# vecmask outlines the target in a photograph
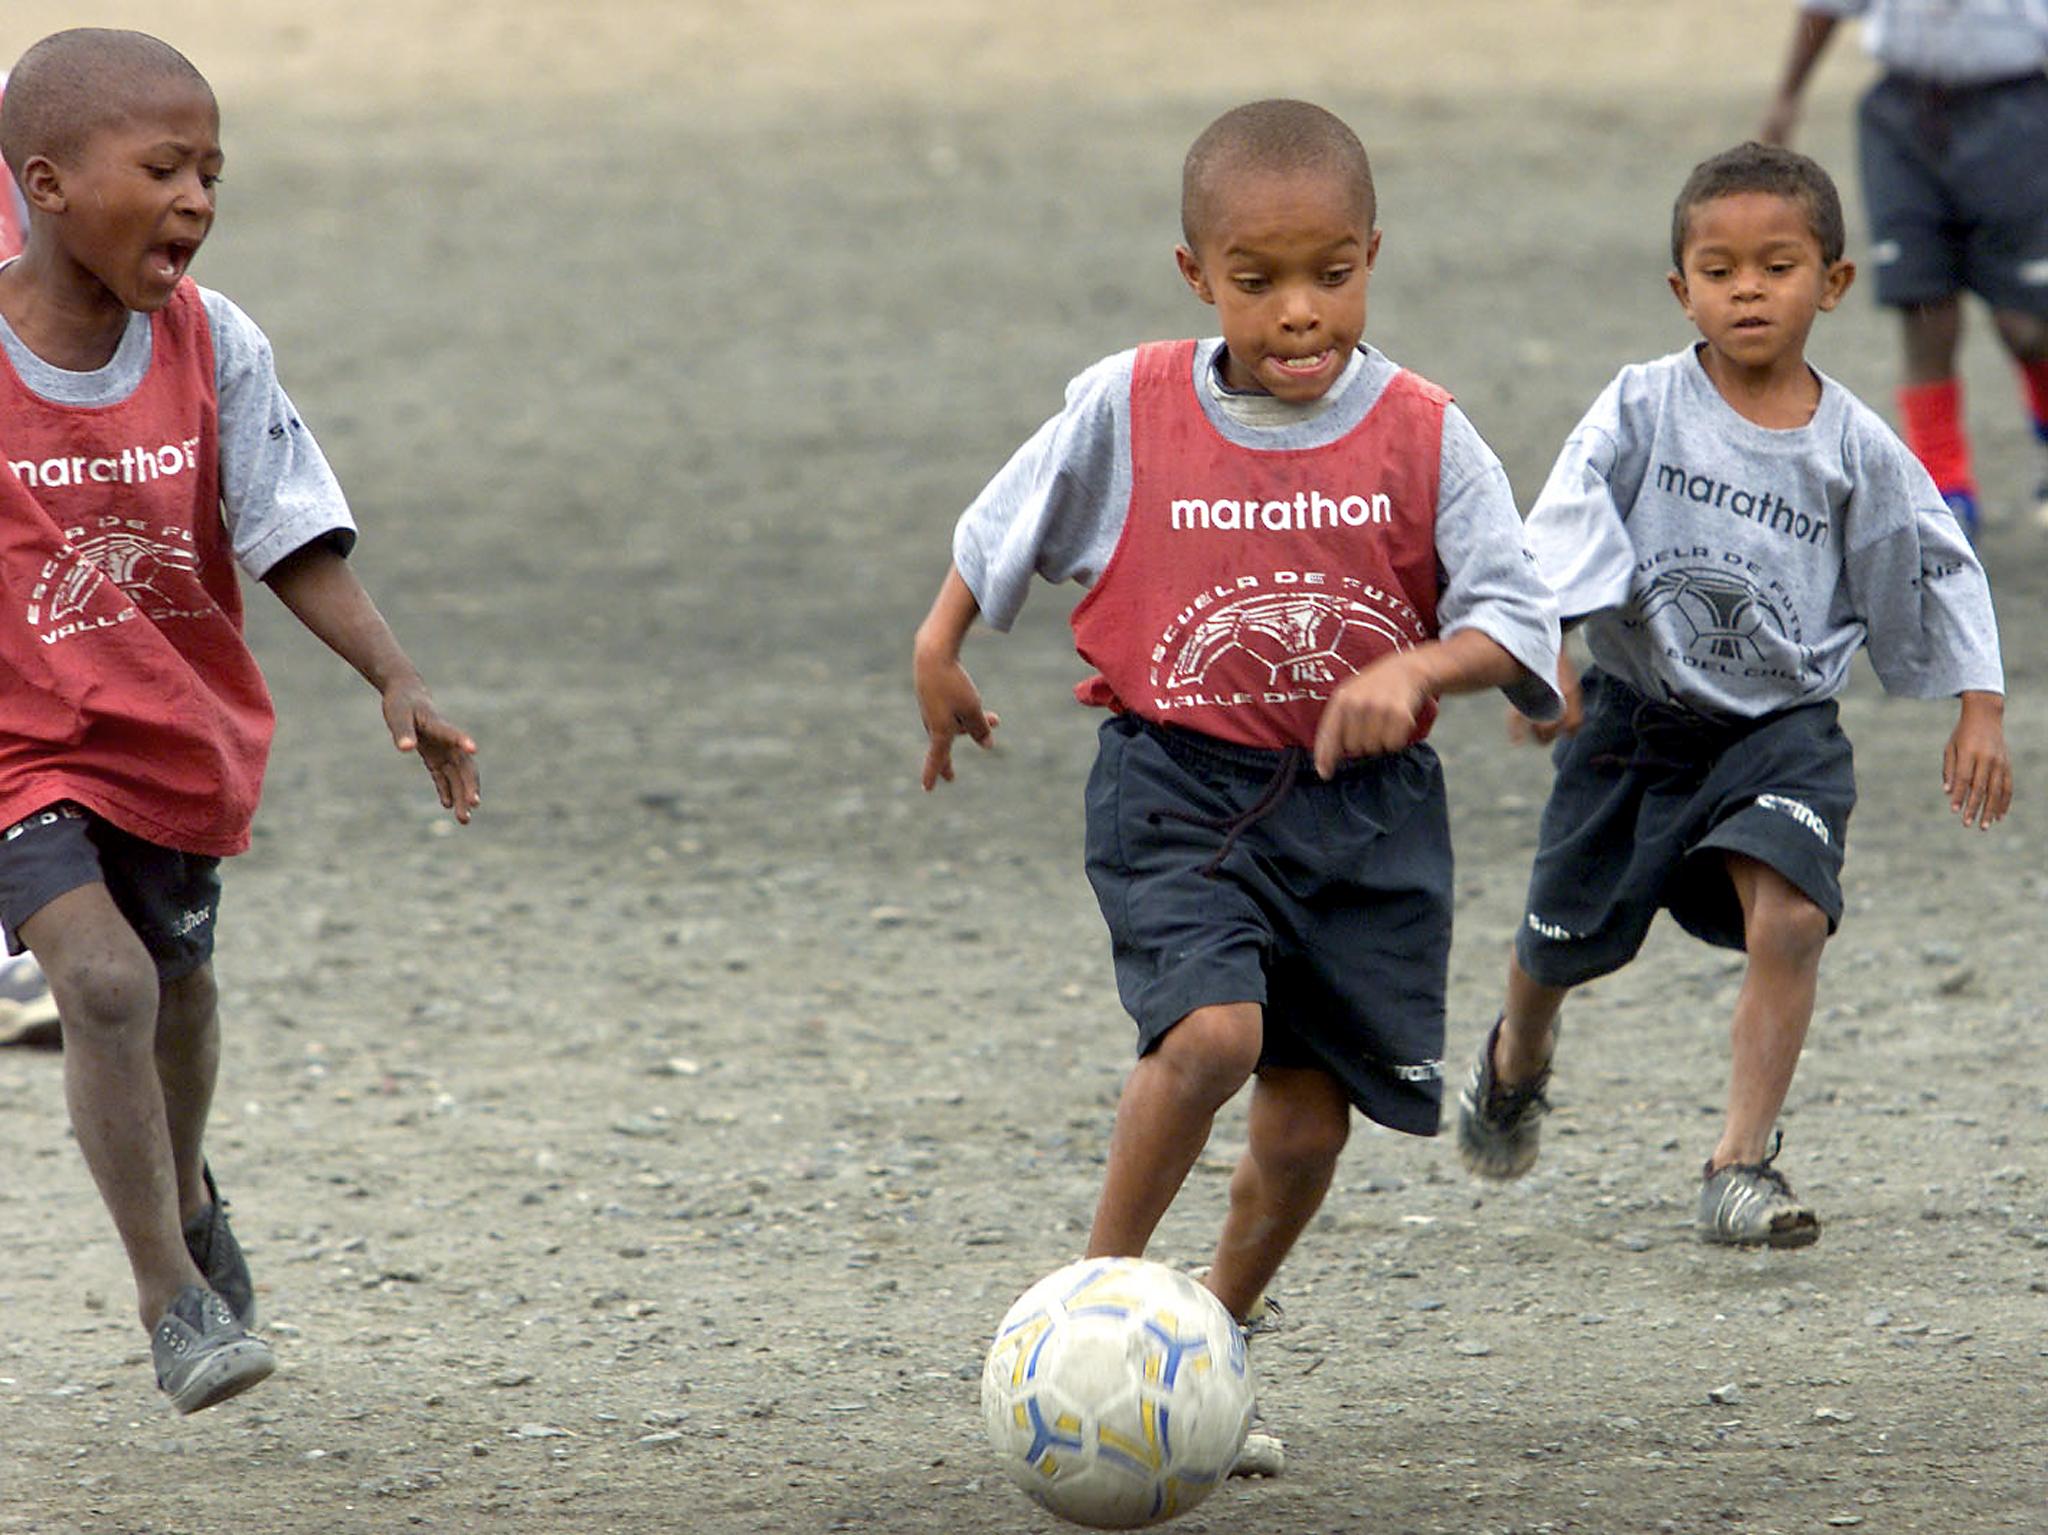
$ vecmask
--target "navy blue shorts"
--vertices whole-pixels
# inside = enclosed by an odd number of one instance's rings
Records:
[[[1858,143],[1879,302],[1909,307],[1946,300],[1967,288],[1995,308],[2048,316],[2048,75],[2039,75],[1969,87],[1945,87],[1897,75],[1886,76],[1868,91],[1860,104]]]
[[[1515,940],[1521,969],[1544,986],[1569,987],[1619,969],[1636,955],[1658,910],[1667,908],[1686,931],[1718,947],[1744,948],[1744,917],[1726,865],[1727,854],[1744,854],[1772,868],[1826,913],[1832,934],[1843,912],[1840,878],[1848,820],[1855,802],[1853,756],[1832,700],[1800,706],[1752,720],[1713,720],[1648,700],[1597,668],[1585,674],[1585,724],[1554,747],[1555,781],[1542,818],[1524,918]]]
[[[1432,1136],[1438,1127],[1452,902],[1452,864],[1441,765],[1427,746],[1351,763],[1328,783],[1307,766],[1270,812],[1246,827],[1212,870],[1229,834],[1222,828],[1273,787],[1282,757],[1116,714],[1104,723],[1087,791],[1087,871],[1109,928],[1119,994],[1138,1026],[1140,1056],[1197,1007],[1249,1001],[1265,1012],[1261,1066],[1317,1068],[1330,1073],[1368,1117],[1397,1131]]]
[[[55,898],[88,884],[102,883],[155,962],[160,982],[178,980],[211,960],[221,886],[217,858],[165,848],[135,837],[74,803],[64,802],[43,809],[0,832],[0,918],[11,954],[24,951],[19,927]]]

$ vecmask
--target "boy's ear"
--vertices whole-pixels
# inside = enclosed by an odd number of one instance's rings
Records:
[[[32,210],[55,214],[65,212],[67,201],[60,170],[47,156],[36,155],[29,158],[20,173],[19,182],[25,201]]]
[[[1680,272],[1674,269],[1667,273],[1667,282],[1675,298],[1690,321],[1693,317],[1686,280]]]
[[[1823,290],[1818,306],[1823,312],[1834,309],[1853,284],[1856,274],[1854,262],[1844,259],[1834,263],[1825,273]]]
[[[1216,299],[1198,259],[1186,245],[1176,246],[1175,259],[1181,275],[1189,287],[1202,302],[1213,305]]]

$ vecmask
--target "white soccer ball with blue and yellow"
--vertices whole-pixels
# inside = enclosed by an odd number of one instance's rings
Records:
[[[990,1441],[1008,1476],[1054,1515],[1106,1530],[1136,1528],[1168,1520],[1198,1505],[1226,1477],[1246,1438],[1255,1395],[1242,1331],[1210,1291],[1186,1273],[1140,1258],[1083,1259],[1031,1285],[1003,1318],[986,1359],[982,1381],[982,1408]]]

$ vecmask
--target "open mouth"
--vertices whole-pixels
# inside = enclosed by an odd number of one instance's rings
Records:
[[[175,281],[183,275],[197,249],[196,242],[172,241],[153,247],[149,253],[150,264],[157,276],[168,281]]]
[[[1292,358],[1273,356],[1269,360],[1283,372],[1308,376],[1320,371],[1332,356],[1329,348],[1305,357]]]

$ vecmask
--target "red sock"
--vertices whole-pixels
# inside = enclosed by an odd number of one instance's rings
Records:
[[[2048,357],[2020,364],[2022,383],[2028,409],[2035,432],[2044,442],[2048,442]]]
[[[1960,379],[1954,377],[1929,383],[1902,386],[1897,394],[1906,442],[1945,497],[1962,496],[1974,501],[1976,489],[1971,468],[1969,446],[1962,419],[1962,388]]]

